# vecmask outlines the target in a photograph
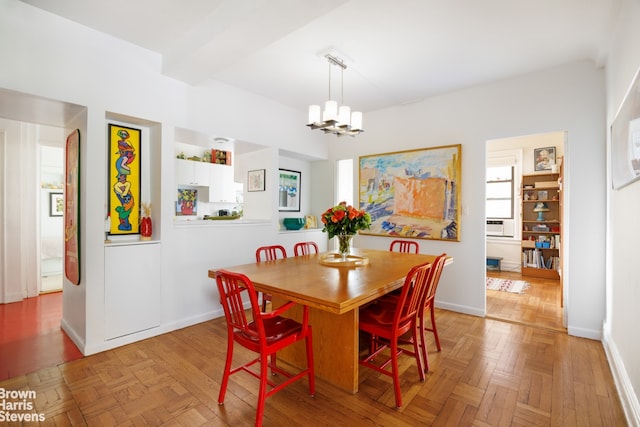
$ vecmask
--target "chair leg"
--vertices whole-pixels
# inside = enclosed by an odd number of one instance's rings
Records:
[[[305,338],[307,358],[308,378],[309,384],[309,388],[310,396],[315,397],[315,381],[314,360],[313,356],[312,333],[310,329],[306,338]]]
[[[420,344],[418,340],[419,328],[413,328],[412,336],[413,338],[412,340],[414,356],[416,360],[420,381],[425,381],[425,377],[423,368],[422,363],[422,359],[421,354],[425,355],[427,354],[422,353],[420,347],[424,347],[421,340]]]
[[[441,351],[441,347],[437,330],[435,316],[435,310],[433,305],[431,305],[430,312],[432,328],[432,331],[434,335],[436,343],[437,349],[439,351]]]
[[[424,311],[422,311],[419,316],[419,322],[418,327],[420,338],[420,345],[424,366],[424,371],[427,372],[430,370],[428,359],[428,354],[426,344],[425,332],[424,321]]]
[[[276,353],[272,353],[269,357],[270,361],[271,374],[274,376],[277,375],[276,369],[277,365],[277,357]]]
[[[260,356],[260,382],[258,396],[258,401],[256,415],[256,427],[260,427],[262,424],[264,412],[265,401],[267,392],[268,376],[268,366],[267,357]]]
[[[391,343],[390,349],[391,353],[392,375],[394,388],[396,407],[399,408],[402,406],[402,402],[400,384],[399,378],[398,357],[398,346],[397,341],[395,338]]]
[[[228,344],[227,353],[224,370],[223,377],[219,393],[218,402],[219,406],[223,404],[228,384],[233,356],[233,337],[229,334],[228,340]]]

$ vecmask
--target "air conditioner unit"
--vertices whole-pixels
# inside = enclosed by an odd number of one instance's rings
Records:
[[[513,237],[515,229],[514,228],[514,219],[486,219],[486,236],[507,237]]]
[[[503,236],[504,234],[504,221],[502,220],[487,220],[486,223],[486,235],[489,236]]]

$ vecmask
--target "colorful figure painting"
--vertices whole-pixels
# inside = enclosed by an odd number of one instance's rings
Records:
[[[461,145],[451,145],[424,149],[374,155],[359,157],[359,208],[369,213],[372,219],[371,230],[360,230],[361,234],[368,234],[454,241],[459,241],[460,213],[460,191]]]
[[[79,237],[80,209],[80,183],[79,179],[80,165],[80,131],[77,129],[68,135],[65,148],[65,181],[64,204],[64,269],[66,278],[74,285],[80,285],[80,241]]]
[[[140,161],[141,130],[109,124],[109,179],[110,189],[109,206],[110,228],[109,234],[113,235],[134,234],[139,234],[139,225],[140,209],[139,205],[140,195],[140,178],[141,174]]]

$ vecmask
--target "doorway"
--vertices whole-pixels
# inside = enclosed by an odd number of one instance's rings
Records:
[[[62,291],[63,285],[63,249],[64,245],[63,224],[63,197],[64,151],[61,145],[64,137],[62,128],[47,127],[42,129],[38,143],[40,153],[39,160],[40,203],[39,228],[40,255],[39,259],[40,269],[39,294]]]
[[[519,293],[486,289],[486,313],[489,318],[565,331],[566,319],[562,304],[563,298],[562,280],[526,276],[522,275],[523,255],[523,238],[530,238],[530,233],[523,231],[523,208],[528,215],[528,209],[534,209],[534,204],[523,202],[522,179],[523,175],[543,174],[551,171],[536,171],[535,153],[539,153],[541,148],[553,147],[559,164],[564,158],[564,148],[566,140],[566,132],[554,132],[550,133],[500,139],[487,141],[486,148],[487,168],[487,206],[485,210],[488,225],[485,240],[487,256],[501,258],[499,269],[489,267],[486,274],[487,278],[503,279],[507,281],[525,281],[525,290]],[[502,196],[504,200],[498,200],[494,190],[489,188],[494,182],[490,181],[491,168],[509,167],[512,171],[512,196]],[[506,210],[497,215],[495,206],[501,203],[505,206],[510,205],[511,211]],[[557,249],[551,256],[558,257],[561,272],[561,251]],[[498,234],[496,223],[505,223]],[[546,238],[552,239],[551,229]],[[561,220],[561,211],[555,219]]]

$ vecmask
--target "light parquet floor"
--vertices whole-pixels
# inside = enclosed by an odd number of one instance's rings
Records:
[[[309,397],[307,380],[295,383],[267,400],[264,421],[265,426],[581,426],[625,426],[625,420],[601,343],[574,337],[549,329],[475,317],[437,309],[437,319],[443,350],[436,353],[433,337],[429,336],[431,370],[422,384],[409,357],[401,357],[403,408],[394,409],[392,384],[389,378],[365,368],[361,368],[359,393],[351,395],[318,380],[315,398]],[[248,426],[254,423],[257,383],[253,377],[241,374],[232,376],[224,407],[216,404],[226,348],[225,320],[221,318],[46,369],[0,382],[0,388],[7,390],[32,390],[37,392],[33,412],[45,414],[43,425],[60,426],[200,426]],[[248,353],[237,348],[236,357],[246,360]]]
[[[529,277],[522,277],[520,273],[487,271],[487,276],[516,280],[524,280],[529,283],[530,287],[521,294],[498,291],[487,290],[487,317],[522,324],[566,332],[562,322],[563,312],[561,305],[561,288],[558,280],[541,279]]]

